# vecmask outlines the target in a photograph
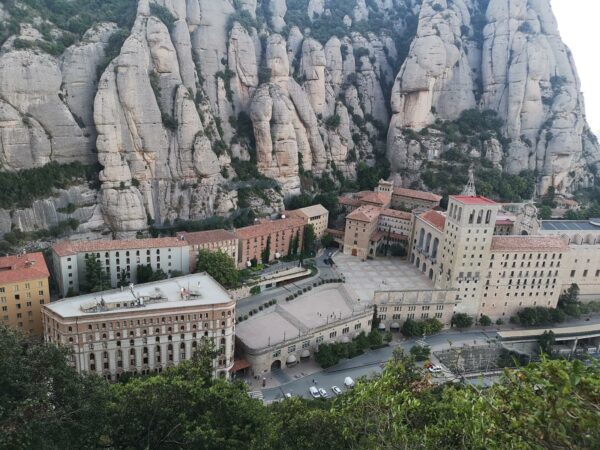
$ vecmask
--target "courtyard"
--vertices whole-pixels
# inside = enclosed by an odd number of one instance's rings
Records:
[[[344,277],[347,290],[354,299],[371,303],[375,291],[380,290],[390,291],[399,290],[433,289],[433,283],[413,265],[405,260],[397,258],[381,258],[363,261],[359,258],[339,253],[333,257],[338,272]]]

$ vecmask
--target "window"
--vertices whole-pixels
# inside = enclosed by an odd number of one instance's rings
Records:
[[[292,346],[289,346],[287,350],[289,352],[287,353],[292,353],[296,351],[296,346],[294,345],[290,345]]]
[[[337,332],[335,331],[334,331],[330,333],[329,337],[331,338],[335,338],[337,336]]]
[[[316,339],[316,343],[318,344],[324,341],[322,340],[324,339],[323,336],[318,336]]]
[[[272,353],[272,357],[279,357],[281,354],[281,350],[279,349],[277,350]]]
[[[308,348],[310,345],[310,340],[305,340],[307,341],[303,341],[302,346],[303,349]]]

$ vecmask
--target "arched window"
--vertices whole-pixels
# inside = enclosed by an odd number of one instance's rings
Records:
[[[486,213],[486,217],[485,222],[486,224],[490,224],[491,220],[492,211],[490,210],[489,209]]]
[[[475,212],[476,211],[472,210],[469,216],[469,220],[468,222],[469,224],[473,224],[474,222],[475,216]]]
[[[417,247],[422,250],[423,246],[425,234],[425,231],[422,227],[419,233],[419,238]]]
[[[477,224],[481,224],[483,220],[483,210],[479,210],[478,212],[477,219]]]
[[[431,254],[431,258],[435,260],[437,258],[439,243],[439,239],[436,237],[433,242],[433,246]]]
[[[96,360],[95,359],[95,355],[96,354],[92,353],[89,355],[89,359],[92,361]]]
[[[431,244],[432,234],[430,233],[428,233],[426,238],[425,245],[425,250],[424,248],[425,253],[429,253]]]
[[[461,220],[462,212],[462,207],[459,207],[458,210],[458,215],[457,220],[459,221]]]

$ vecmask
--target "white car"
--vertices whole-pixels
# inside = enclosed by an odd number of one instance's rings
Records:
[[[312,386],[309,389],[309,391],[313,398],[320,398],[321,396],[320,392],[319,391],[316,387]]]
[[[290,398],[292,398],[292,394],[290,393],[285,393],[285,397],[289,399]]]
[[[318,390],[321,397],[323,398],[327,398],[328,396],[327,391],[325,389],[321,388],[318,389]]]
[[[440,366],[436,365],[432,365],[428,367],[429,372],[432,373],[440,373],[442,372],[442,368]]]
[[[344,385],[348,388],[350,388],[354,387],[355,383],[353,379],[350,377],[346,377],[344,381]]]
[[[335,395],[340,395],[342,392],[340,388],[336,386],[332,386],[332,388],[331,388]]]

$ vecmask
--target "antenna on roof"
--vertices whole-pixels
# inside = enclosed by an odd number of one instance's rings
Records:
[[[474,197],[477,195],[476,192],[474,177],[474,174],[472,166],[469,169],[469,177],[468,181],[463,190],[462,193],[463,196],[469,196]]]

